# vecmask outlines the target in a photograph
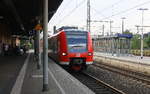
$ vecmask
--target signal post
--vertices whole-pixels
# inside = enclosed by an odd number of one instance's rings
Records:
[[[37,62],[37,68],[40,69],[41,65],[41,56],[40,43],[40,31],[42,30],[42,26],[39,24],[37,24],[35,28],[36,32],[35,35],[36,33],[35,43],[36,41],[36,47],[35,45],[36,49],[35,47],[36,51],[36,58],[35,58]]]

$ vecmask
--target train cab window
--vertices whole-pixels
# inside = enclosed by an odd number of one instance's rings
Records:
[[[87,50],[87,33],[86,32],[82,33],[84,32],[80,33],[77,33],[73,34],[75,33],[69,34],[67,34],[67,36],[68,50],[70,52],[86,52]]]

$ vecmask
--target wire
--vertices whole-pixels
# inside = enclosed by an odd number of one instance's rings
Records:
[[[127,12],[140,6],[150,3],[150,1],[148,1],[137,5],[133,7],[119,12],[111,16],[109,16],[102,19],[108,19],[117,15],[119,15]]]
[[[62,23],[63,20],[65,20],[65,18],[69,17],[74,11],[75,13],[75,10],[81,6],[81,5],[85,3],[86,0],[83,0],[74,8],[66,15],[56,24],[56,26],[59,22],[59,24]]]
[[[62,8],[62,10],[66,10],[66,8],[68,8],[71,4],[71,2],[72,4],[74,0],[70,0],[70,1],[66,3],[65,7]]]
[[[91,6],[91,10],[92,9],[97,13],[101,15],[103,17],[107,17],[100,12]]]
[[[103,17],[107,17],[106,16],[102,14],[102,12],[107,10],[108,9],[112,8],[113,6],[118,4],[124,0],[120,0],[116,2],[108,6],[109,7],[104,8],[101,10],[100,11],[91,6],[91,7],[95,12],[99,14]]]
[[[108,9],[112,8],[113,6],[118,4],[124,0],[120,0],[116,2],[105,8],[101,10],[101,12],[106,11]]]
[[[66,10],[66,8],[68,8],[71,4],[74,0],[72,0],[72,2],[70,1],[68,2],[64,5],[62,5],[66,7],[62,7],[61,10]],[[57,16],[61,15],[62,12],[58,13],[56,13],[58,14],[54,16],[56,17],[52,19],[59,18]],[[54,11],[54,13],[58,12],[56,11]],[[60,7],[59,6],[59,8],[60,8]],[[50,13],[49,12],[49,14],[50,14]]]
[[[63,10],[63,11],[67,9],[73,2],[75,0],[71,0],[70,2],[70,0],[64,5],[62,5],[66,7],[62,7],[61,10]],[[58,16],[62,14],[60,13],[62,13],[64,12],[60,12],[58,13],[57,14],[57,15],[56,14],[54,18],[53,16],[53,20],[58,19],[56,18],[60,18]],[[53,22],[51,21],[51,19],[49,23]],[[56,11],[54,12],[56,13],[58,11]],[[59,22],[57,24],[60,22],[56,21]]]

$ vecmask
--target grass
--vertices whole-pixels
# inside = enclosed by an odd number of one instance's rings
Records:
[[[136,49],[137,50],[131,50],[131,54],[138,55],[142,54],[141,53],[141,51]],[[150,50],[144,50],[143,53],[144,56],[150,56]]]

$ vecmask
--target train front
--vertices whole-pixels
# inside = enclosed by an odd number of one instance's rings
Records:
[[[65,57],[66,57],[66,61],[69,63],[69,67],[72,69],[77,71],[86,69],[88,67],[86,66],[93,63],[93,53],[92,42],[89,32],[81,31],[67,31],[69,32],[65,32],[66,37],[67,49],[67,53]]]

